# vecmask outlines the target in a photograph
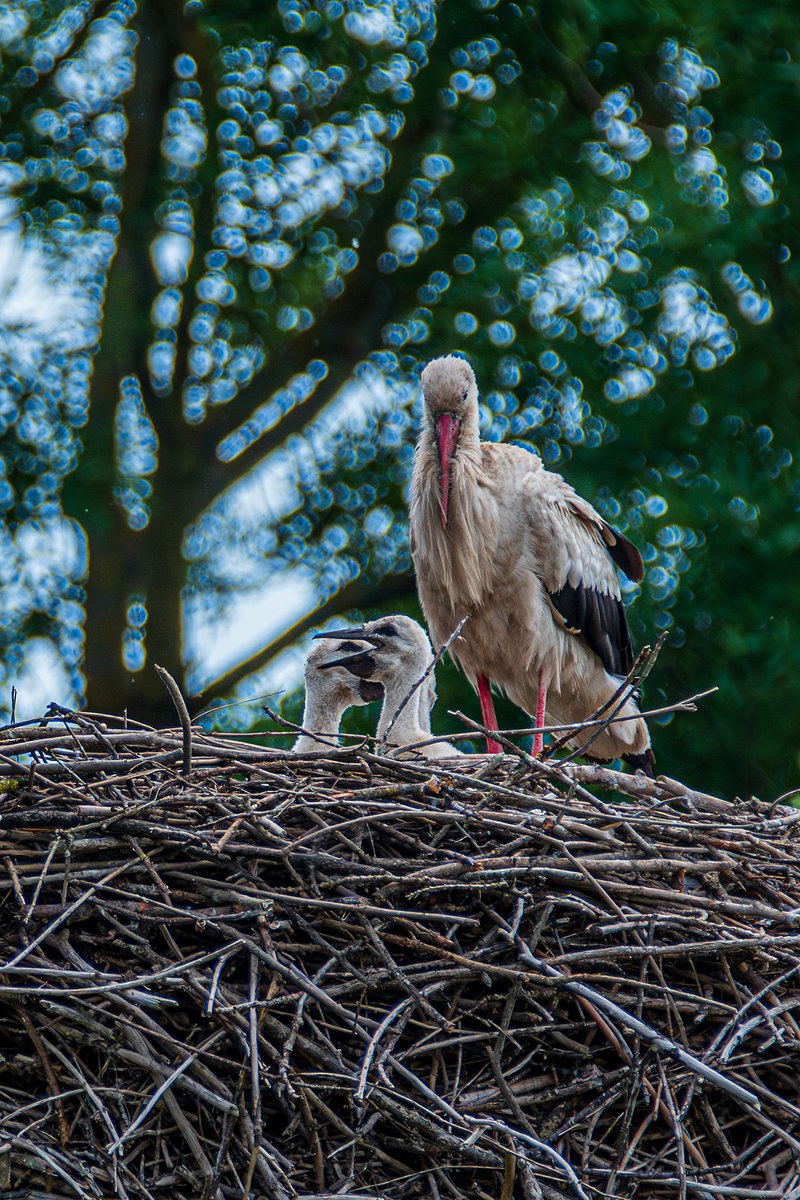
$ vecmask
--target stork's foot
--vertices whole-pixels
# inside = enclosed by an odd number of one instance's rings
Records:
[[[502,745],[493,739],[487,737],[486,742],[486,750],[487,754],[500,754],[504,753],[504,749]]]
[[[543,751],[543,734],[541,733],[534,734],[531,754],[535,758],[540,758]]]

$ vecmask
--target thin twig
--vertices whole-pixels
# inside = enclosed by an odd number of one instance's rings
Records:
[[[183,734],[183,773],[188,777],[191,772],[192,762],[192,723],[185,700],[177,683],[171,674],[164,668],[157,664],[154,664],[155,669],[168,691],[178,714],[179,719]]]

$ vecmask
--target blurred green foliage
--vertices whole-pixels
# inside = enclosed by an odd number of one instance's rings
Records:
[[[1,250],[19,260],[4,275],[0,424],[2,536],[0,607],[8,682],[30,670],[32,647],[48,646],[67,668],[64,688],[99,708],[127,706],[142,719],[165,716],[150,662],[185,663],[187,688],[199,696],[251,695],[297,677],[297,659],[279,658],[311,626],[340,612],[418,611],[409,578],[405,497],[419,405],[416,375],[426,359],[456,349],[470,356],[481,384],[483,437],[526,441],[641,546],[648,569],[642,589],[628,588],[636,643],[670,632],[646,694],[652,706],[718,685],[698,714],[664,721],[653,729],[659,767],[707,790],[776,795],[798,783],[798,474],[796,201],[798,26],[789,6],[744,4],[732,14],[711,3],[539,4],[309,0],[77,4],[7,4],[0,26]],[[268,646],[212,682],[201,626],[224,644],[231,607],[242,592],[275,596],[288,579],[302,584],[307,614],[289,613]],[[446,708],[477,712],[474,696],[451,666],[440,669],[436,725],[453,727]],[[259,711],[239,705],[220,714],[234,725]]]

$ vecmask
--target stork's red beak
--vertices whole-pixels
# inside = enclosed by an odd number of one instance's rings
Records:
[[[457,445],[460,431],[460,422],[455,416],[449,413],[439,413],[435,419],[435,431],[440,459],[440,506],[443,529],[447,525],[448,505],[450,481],[450,471],[454,453]]]

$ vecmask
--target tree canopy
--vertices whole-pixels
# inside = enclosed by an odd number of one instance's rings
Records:
[[[406,496],[419,404],[419,365],[453,349],[470,357],[480,381],[482,436],[531,446],[643,549],[645,582],[625,592],[636,643],[670,633],[645,696],[651,706],[719,685],[698,715],[654,724],[659,768],[710,789],[774,796],[798,783],[799,590],[793,586],[798,543],[797,266],[794,257],[799,45],[791,8],[747,2],[734,13],[706,0],[648,6],[633,0],[524,5],[486,0],[285,0],[265,5],[246,0],[8,0],[0,17],[0,643],[5,710],[16,682],[23,707],[38,671],[55,681],[53,699],[156,721],[171,713],[153,662],[179,673],[194,706],[296,684],[303,633],[334,615],[417,609],[408,553]],[[438,711],[477,709],[465,680],[443,668]],[[258,719],[259,705],[239,705],[219,715],[237,725]]]

